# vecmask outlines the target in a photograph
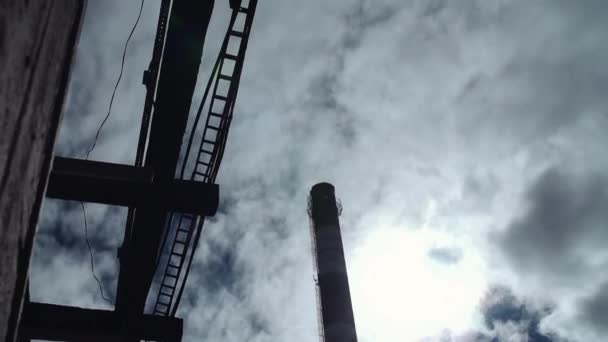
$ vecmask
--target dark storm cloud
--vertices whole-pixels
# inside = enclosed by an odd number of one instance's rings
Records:
[[[489,134],[488,138],[497,140],[492,145],[498,147],[502,144],[520,144],[526,148],[532,144],[569,130],[571,126],[583,120],[594,121],[605,127],[607,123],[606,109],[608,104],[604,95],[608,89],[608,70],[602,65],[608,57],[608,49],[604,42],[608,19],[608,11],[602,10],[596,1],[540,1],[523,3],[518,1],[505,2],[501,10],[488,15],[477,9],[470,8],[467,12],[466,34],[486,40],[488,44],[497,43],[496,54],[506,47],[513,58],[505,58],[503,63],[496,69],[480,68],[479,72],[472,73],[467,83],[462,89],[462,99],[467,110],[461,114],[459,123],[468,134]],[[469,53],[455,51],[456,56]],[[473,2],[465,2],[471,6]],[[535,23],[543,23],[534,27]]]
[[[36,268],[54,268],[58,259],[69,258],[71,262],[62,266],[73,269],[70,271],[82,270],[81,279],[92,285],[86,290],[94,296],[99,296],[97,284],[93,283],[93,275],[89,265],[91,256],[85,238],[85,227],[83,213],[80,202],[56,200],[46,200],[35,242],[33,262]],[[115,298],[115,286],[118,243],[121,233],[121,228],[124,223],[124,208],[94,205],[86,204],[88,239],[92,249],[95,274],[101,281],[106,297]],[[55,284],[59,285],[72,281],[69,277],[61,277],[55,280]],[[45,283],[43,287],[35,286],[36,295],[44,295]],[[37,280],[36,274],[33,280]]]
[[[604,174],[576,175],[562,169],[554,167],[543,172],[529,189],[525,200],[527,208],[523,215],[510,223],[504,235],[500,237],[501,248],[519,270],[547,276],[559,277],[563,280],[583,276],[591,267],[581,253],[589,249],[593,250],[608,242],[608,231],[605,226],[608,221],[608,179]]]
[[[348,10],[347,14],[341,18],[344,22],[345,31],[335,47],[331,48],[336,52],[327,56],[328,62],[325,68],[311,81],[309,86],[310,100],[314,110],[323,110],[334,117],[335,132],[340,136],[347,145],[351,146],[357,138],[359,127],[354,116],[348,110],[343,102],[337,97],[344,85],[341,79],[348,56],[352,51],[360,48],[361,43],[369,30],[388,23],[399,13],[400,7],[393,4],[378,4],[367,1],[360,0]]]
[[[606,334],[604,313],[608,307],[606,291],[604,271],[607,265],[604,252],[608,237],[606,226],[608,221],[608,178],[604,171],[593,171],[591,163],[586,170],[573,165],[560,165],[549,168],[540,174],[527,191],[523,203],[525,210],[509,224],[506,230],[498,238],[499,248],[512,268],[519,276],[521,281],[541,284],[542,288],[536,290],[536,295],[545,297],[546,293],[560,293],[560,291],[576,291],[583,300],[574,300],[568,297],[562,298],[558,294],[552,300],[556,306],[554,315],[547,318],[546,328],[568,337],[573,341],[596,339]],[[572,301],[567,310],[559,305],[566,300]],[[587,290],[581,291],[584,286]]]
[[[70,250],[80,251],[83,257],[85,253],[84,250],[80,250],[83,241],[81,236],[74,234],[75,229],[78,224],[84,229],[84,223],[79,202],[46,200],[45,206],[54,206],[54,210],[61,213],[61,215],[43,215],[41,226],[37,233],[36,244],[44,248],[46,244],[52,243],[58,247]],[[80,222],[78,222],[78,215],[80,212]],[[68,221],[67,217],[74,218]]]
[[[345,36],[340,44],[344,50],[351,50],[359,48],[367,30],[386,23],[396,16],[401,8],[395,4],[378,4],[369,1],[361,0],[351,8],[344,18],[347,30]]]
[[[64,250],[74,255],[77,259],[88,258],[88,250],[84,239],[85,235],[85,223],[81,203],[75,201],[47,200],[45,204],[46,208],[42,216],[36,239],[36,249],[47,250],[50,254],[55,250]],[[124,216],[124,209],[116,207],[92,206],[86,204],[88,236],[89,242],[94,246],[96,252],[116,254],[121,228],[122,220]],[[49,258],[40,258],[41,263],[49,263]]]
[[[488,329],[496,334],[490,341],[493,342],[500,342],[510,337],[518,337],[530,342],[551,342],[558,341],[555,337],[551,337],[540,332],[539,324],[542,318],[550,314],[551,310],[548,308],[538,309],[532,307],[515,297],[509,289],[504,287],[496,286],[489,289],[481,304],[481,312],[483,316],[485,325]],[[500,329],[507,325],[512,325],[507,329]]]
[[[223,215],[228,215],[230,210],[237,202],[239,198],[236,197],[228,191],[223,191],[221,194],[216,215],[206,218],[206,221],[212,222],[216,221],[218,216]]]
[[[521,103],[505,104],[497,114],[502,115],[495,121],[510,125],[514,124],[524,129],[523,133],[527,139],[552,133],[579,120],[583,116],[596,116],[598,120],[606,120],[604,109],[608,106],[608,99],[602,95],[608,91],[608,73],[596,68],[599,61],[608,58],[608,49],[582,51],[579,55],[569,56],[556,61],[546,61],[545,57],[537,56],[523,57],[505,67],[501,74],[496,76],[503,82],[508,82],[523,90],[533,91],[533,99],[522,93],[514,94],[527,103],[524,109]],[[509,118],[502,116],[507,112],[515,113],[513,117]],[[479,82],[479,87],[483,87],[485,82]]]
[[[608,282],[600,286],[593,294],[582,300],[580,307],[581,322],[585,322],[588,326],[606,336],[608,335]]]
[[[462,257],[463,253],[461,249],[457,248],[442,247],[434,248],[428,251],[428,256],[432,259],[438,262],[448,265],[450,265],[458,263]]]
[[[237,243],[231,244],[232,248],[229,246],[221,246],[211,240],[206,246],[209,250],[210,257],[208,258],[200,271],[204,274],[202,278],[203,283],[198,285],[204,286],[206,294],[211,296],[216,295],[219,290],[226,290],[238,297],[243,296],[243,290],[240,286],[240,281],[243,276],[244,268],[242,264],[237,261],[234,248]]]
[[[431,0],[426,7],[422,12],[422,16],[425,17],[431,17],[435,16],[441,12],[445,7],[446,5],[446,1],[444,0]]]
[[[254,334],[259,335],[260,333],[264,333],[266,334],[270,333],[270,328],[271,324],[262,316],[257,313],[253,312],[250,312],[247,316],[247,322]]]

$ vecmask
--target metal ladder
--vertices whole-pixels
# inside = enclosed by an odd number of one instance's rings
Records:
[[[213,87],[208,113],[196,161],[195,167],[191,179],[206,182],[214,182],[223,153],[232,116],[243,64],[244,57],[257,2],[252,0],[247,8],[241,7],[233,10],[228,31],[227,31],[219,56],[220,61]],[[238,42],[237,51],[229,51],[232,42]],[[242,21],[242,28],[234,27]]]
[[[246,7],[239,6],[233,9],[228,29],[219,54],[215,72],[210,76],[213,88],[203,131],[194,167],[190,177],[191,180],[214,183],[222,158],[232,117],[250,31],[258,0],[250,0]],[[154,314],[163,316],[174,315],[185,283],[187,273],[181,274],[188,255],[190,259],[187,270],[193,258],[193,245],[197,242],[193,238],[196,228],[202,229],[203,217],[177,213],[172,213],[166,228],[169,232],[173,231],[173,237],[167,260],[154,307]],[[236,42],[237,51],[229,51]],[[196,131],[196,121],[191,130]],[[176,300],[175,296],[179,287],[179,292]],[[242,24],[240,29],[237,24]],[[189,150],[186,154],[187,160]]]

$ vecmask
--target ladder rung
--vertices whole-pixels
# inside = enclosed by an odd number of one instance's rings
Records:
[[[190,224],[194,219],[193,217],[182,217],[178,222],[178,226]]]
[[[238,57],[238,56],[232,54],[226,53],[222,55],[224,56],[223,57],[227,59],[230,59],[236,61]]]
[[[208,125],[205,127],[213,130],[219,131],[219,127],[210,125]]]
[[[228,99],[227,97],[220,95],[215,95],[214,98],[224,101],[227,101]]]
[[[210,164],[206,162],[198,161],[197,160],[197,164],[201,164],[205,166],[209,166]]]
[[[173,289],[174,291],[175,287],[174,286],[170,286],[165,284],[161,284],[160,288],[161,288],[160,292],[161,290],[161,293],[163,288],[169,289],[169,290],[171,294]]]
[[[198,153],[198,154],[197,158],[200,159],[201,159],[201,155],[203,154],[203,151],[199,150]]]
[[[161,295],[167,297],[169,297],[169,303],[172,299],[173,295],[173,293],[169,294],[163,293],[159,293],[159,297],[157,299],[157,304],[167,305],[166,301],[161,301]]]
[[[185,245],[186,244],[185,241],[180,241],[176,239],[175,241],[174,239],[174,243],[177,244]]]
[[[239,7],[238,11],[244,13],[248,13],[249,8],[248,10],[248,8],[240,7]]]
[[[161,282],[162,285],[171,288],[173,291],[175,288],[175,284],[171,283],[165,283],[165,281],[167,277],[168,273],[165,273]],[[172,276],[170,277],[175,279],[177,277]]]
[[[178,267],[174,267],[172,270],[168,269],[166,271],[167,274],[176,274],[176,275],[180,273],[180,269]]]
[[[177,231],[179,232],[188,233],[191,232],[187,229],[184,229],[178,228]]]
[[[209,112],[209,115],[211,116],[220,117],[221,119],[222,115],[222,114],[215,113],[213,112]]]
[[[155,308],[155,313],[158,315],[167,315],[167,314],[169,310],[169,308],[167,307],[165,308]]]
[[[169,264],[168,263],[168,268],[180,269],[179,268],[179,267]]]
[[[231,35],[235,35],[234,36],[242,38],[244,34],[242,33],[244,32],[234,31],[236,30],[233,30],[229,31],[230,36]]]
[[[207,154],[211,154],[209,155],[213,154],[213,151],[209,151],[204,149],[201,149],[200,152],[203,152]]]
[[[208,177],[206,176],[208,175],[202,172],[195,172],[194,175],[197,176],[204,178]]]
[[[173,266],[179,267],[180,262],[182,257],[182,255],[176,254],[179,258],[179,260],[177,260],[177,264],[173,264]],[[171,253],[172,255],[176,253]],[[171,263],[170,261],[169,263]]]
[[[201,150],[199,150],[198,158],[200,158],[201,154],[204,152],[201,148]],[[208,152],[207,154],[209,154]]]
[[[218,77],[218,79],[223,79],[228,81],[232,81],[232,77],[227,75],[221,74],[219,74]]]
[[[162,305],[166,305],[170,304],[171,300],[172,300],[172,296],[170,296],[165,294],[161,294],[158,296],[157,303]],[[165,297],[166,297],[166,299],[162,298]]]
[[[205,139],[203,139],[203,143],[214,144],[214,146],[216,142],[211,140]]]
[[[184,254],[180,254],[175,252],[171,252],[171,256],[175,256],[173,255],[180,257],[184,256],[182,255]]]

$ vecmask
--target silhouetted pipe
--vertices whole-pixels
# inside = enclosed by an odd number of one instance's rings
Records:
[[[334,187],[328,183],[320,183],[313,186],[310,192],[310,214],[313,226],[313,242],[316,247],[315,254],[317,269],[317,277],[320,294],[323,331],[325,342],[356,342],[357,340],[347,273],[338,217],[339,213],[336,201]]]

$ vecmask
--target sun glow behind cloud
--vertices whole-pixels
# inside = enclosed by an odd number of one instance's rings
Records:
[[[355,250],[349,263],[350,283],[358,332],[362,341],[415,341],[427,337],[436,336],[448,330],[454,334],[459,334],[479,325],[478,304],[485,291],[487,284],[483,274],[483,263],[468,243],[429,228],[411,229],[400,227],[392,227],[374,230],[360,247]],[[443,263],[430,257],[428,251],[439,247],[457,247],[463,250],[462,256],[455,263]]]

